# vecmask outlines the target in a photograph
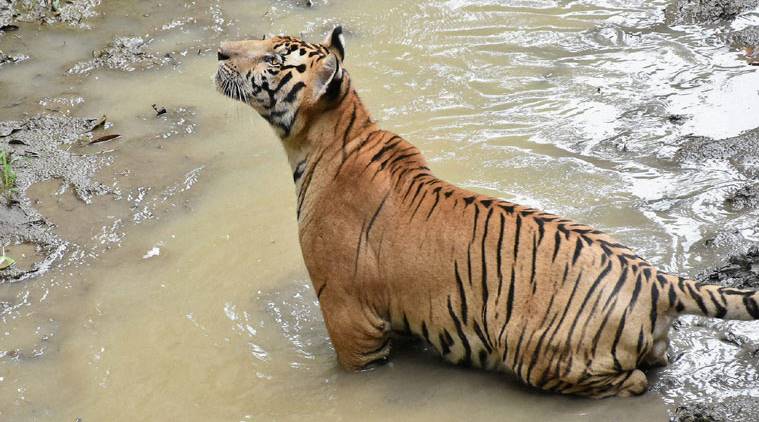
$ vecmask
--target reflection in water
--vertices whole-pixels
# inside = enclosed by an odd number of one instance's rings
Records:
[[[395,348],[392,363],[368,373],[348,374],[338,369],[298,248],[292,182],[281,148],[261,119],[216,94],[209,79],[215,68],[214,48],[222,38],[260,37],[262,33],[302,33],[314,41],[339,22],[348,34],[347,66],[370,110],[386,129],[398,132],[424,150],[437,174],[460,185],[571,217],[612,233],[664,269],[694,273],[714,263],[724,251],[707,247],[704,242],[731,224],[745,239],[756,239],[756,210],[727,211],[723,198],[743,177],[731,164],[722,162],[672,164],[684,135],[729,136],[759,125],[757,75],[719,40],[719,29],[690,25],[668,26],[664,11],[670,1],[388,1],[316,2],[312,9],[287,1],[211,0],[161,5],[144,0],[103,4],[89,31],[24,26],[13,36],[0,38],[3,52],[22,50],[32,59],[0,70],[0,108],[7,114],[57,109],[79,116],[107,115],[125,140],[113,149],[114,164],[101,175],[117,194],[96,199],[86,208],[53,184],[33,188],[40,209],[72,243],[64,267],[37,279],[0,288],[0,420],[112,420],[115,413],[125,420],[181,419],[212,420],[387,419],[389,415],[412,419],[487,419],[504,414],[511,420],[665,420],[664,406],[689,401],[721,400],[741,394],[755,397],[757,324],[685,318],[674,335],[672,351],[680,359],[657,374],[656,391],[634,400],[585,401],[537,393],[504,376],[451,367],[415,342]],[[116,37],[143,35],[150,53],[162,58],[168,51],[176,64],[144,72],[93,71],[88,77],[65,72]],[[154,116],[154,102],[168,108],[170,118]],[[748,12],[733,23],[744,26],[757,16]]]

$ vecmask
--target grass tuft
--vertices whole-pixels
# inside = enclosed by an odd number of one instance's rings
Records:
[[[0,150],[0,174],[2,181],[2,189],[0,189],[0,192],[10,192],[14,190],[17,176],[11,165],[11,161],[8,153]]]

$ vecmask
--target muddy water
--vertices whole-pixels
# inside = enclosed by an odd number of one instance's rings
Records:
[[[727,137],[759,125],[759,75],[717,40],[719,29],[665,25],[665,1],[423,1],[318,1],[309,9],[291,1],[238,1],[162,4],[145,1],[109,1],[99,7],[87,30],[28,24],[0,39],[0,50],[30,55],[29,61],[0,68],[0,117],[4,120],[50,110],[80,116],[109,115],[109,131],[123,138],[81,151],[108,155],[113,161],[97,175],[112,191],[86,205],[54,180],[33,186],[28,193],[70,246],[56,268],[37,278],[0,286],[0,420],[276,420],[437,419],[506,417],[510,420],[666,420],[667,409],[684,397],[697,401],[737,395],[757,396],[755,366],[705,327],[683,336],[675,348],[686,355],[660,376],[664,386],[636,399],[590,401],[539,394],[501,376],[447,366],[415,342],[397,347],[391,364],[368,373],[348,374],[338,368],[298,249],[292,180],[280,145],[262,121],[214,92],[209,76],[215,71],[214,47],[222,39],[257,37],[264,33],[300,33],[315,41],[336,23],[344,24],[348,37],[347,65],[374,117],[425,150],[436,173],[463,186],[572,217],[612,233],[664,269],[694,273],[717,261],[725,251],[706,242],[728,226],[747,240],[756,240],[756,213],[725,211],[722,198],[741,180],[732,167],[718,163],[676,165],[670,160],[684,134]],[[171,58],[150,69],[126,72],[102,68],[79,74],[67,71],[118,36],[143,37],[149,55]],[[759,342],[759,329],[749,323],[731,323],[731,330]],[[169,113],[156,118],[152,103],[166,107]],[[717,388],[708,380],[726,374]],[[740,22],[757,19],[749,12]]]

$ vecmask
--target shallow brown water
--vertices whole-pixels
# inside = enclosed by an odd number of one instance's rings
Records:
[[[106,115],[124,139],[96,147],[114,160],[98,177],[115,191],[86,205],[52,180],[29,190],[41,211],[71,243],[61,267],[35,278],[0,288],[0,420],[301,420],[468,419],[665,421],[667,407],[684,395],[696,399],[736,393],[759,397],[751,364],[734,362],[735,350],[698,332],[686,338],[688,355],[661,375],[673,378],[706,370],[695,384],[676,384],[635,399],[592,401],[536,393],[503,376],[451,367],[413,343],[397,347],[390,365],[367,373],[348,374],[338,368],[298,248],[291,176],[279,143],[260,118],[215,93],[210,78],[216,67],[214,49],[220,40],[289,32],[317,41],[335,24],[343,23],[348,35],[347,64],[365,102],[385,128],[398,132],[424,150],[437,174],[463,186],[565,215],[612,233],[666,270],[695,272],[715,262],[724,251],[703,245],[729,222],[747,239],[755,239],[756,212],[728,213],[720,203],[735,182],[735,170],[723,164],[676,167],[669,160],[683,134],[730,136],[759,125],[759,96],[746,94],[759,85],[759,76],[701,27],[664,25],[665,1],[328,1],[307,9],[288,1],[237,1],[164,4],[144,1],[106,1],[88,30],[27,25],[0,40],[3,52],[24,51],[32,59],[0,69],[0,119],[5,120],[51,108],[82,116]],[[172,52],[178,64],[140,72],[95,70],[83,76],[66,72],[116,36],[136,36],[152,39],[150,51]],[[716,373],[738,381],[722,390],[704,389]],[[738,332],[759,342],[759,328],[749,323],[731,323]],[[165,105],[171,115],[156,119],[151,103]],[[668,114],[692,115],[682,126],[668,122]]]

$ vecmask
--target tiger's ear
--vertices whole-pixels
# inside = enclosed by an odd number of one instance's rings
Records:
[[[344,61],[345,55],[345,43],[344,38],[343,31],[341,26],[336,26],[326,38],[323,45],[333,53],[336,54],[340,61]]]
[[[329,101],[336,99],[339,95],[341,91],[344,75],[344,71],[338,59],[335,54],[330,54],[321,61],[320,69],[318,69],[314,83],[314,101],[324,98]]]

